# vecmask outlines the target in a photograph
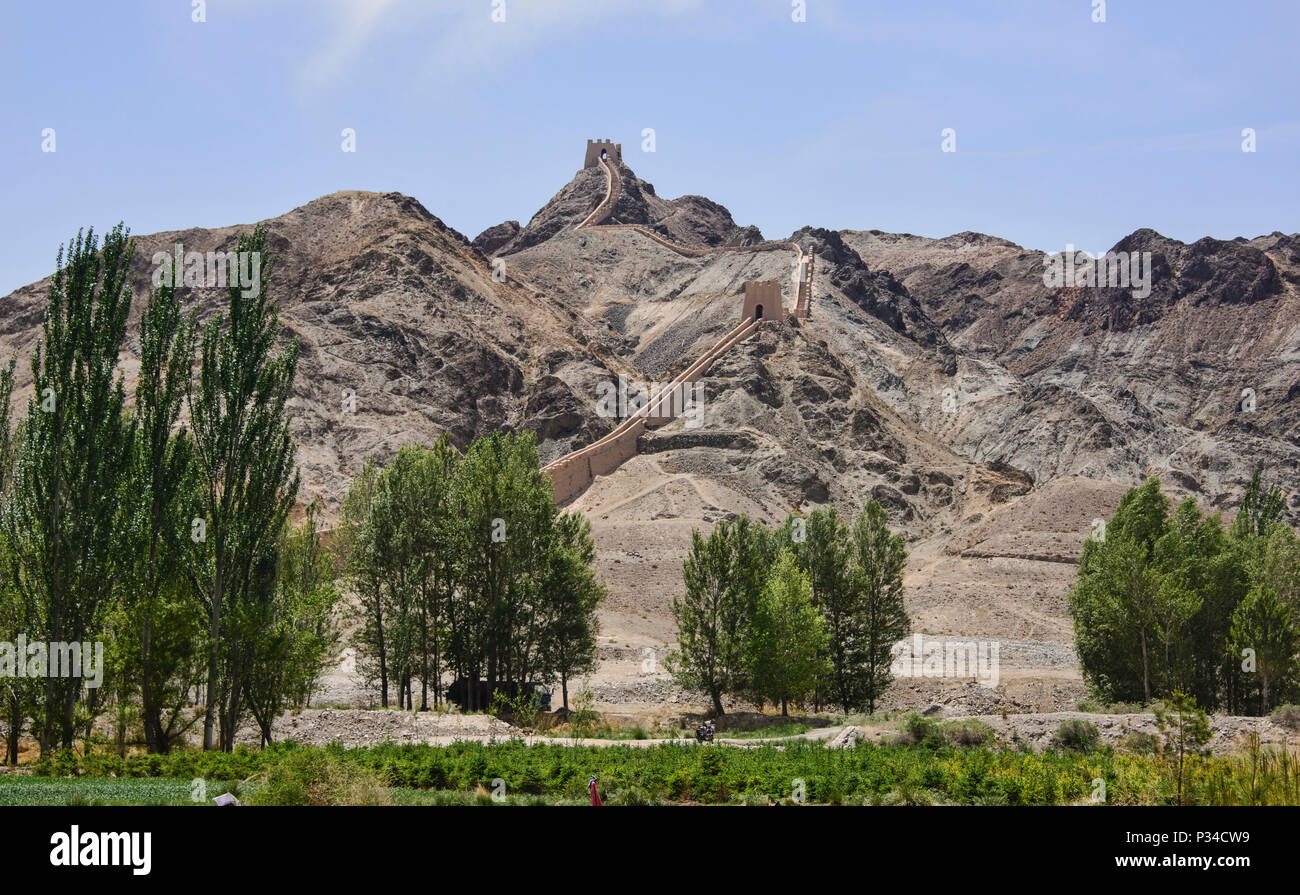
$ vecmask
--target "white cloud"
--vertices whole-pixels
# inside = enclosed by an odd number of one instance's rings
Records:
[[[517,60],[549,45],[578,39],[594,24],[617,19],[633,23],[649,20],[678,20],[703,17],[708,4],[702,0],[505,0],[505,22],[492,21],[493,0],[337,0],[323,9],[333,19],[330,39],[303,62],[297,75],[305,86],[326,88],[357,68],[370,64],[391,65],[395,57],[378,55],[377,45],[381,37],[419,43],[419,62],[414,75],[436,77],[441,81],[472,77],[501,64],[502,59]]]

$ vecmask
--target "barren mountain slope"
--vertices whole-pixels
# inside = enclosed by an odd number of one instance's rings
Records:
[[[670,607],[692,531],[742,512],[769,523],[829,502],[852,515],[874,496],[910,541],[907,596],[916,631],[1003,641],[1004,698],[1019,707],[1067,708],[1081,691],[1065,599],[1080,545],[1094,519],[1110,515],[1124,490],[1156,471],[1176,490],[1230,511],[1257,461],[1284,480],[1292,512],[1299,512],[1300,238],[1278,234],[1247,241],[1181,243],[1139,230],[1116,248],[1153,253],[1152,295],[1138,300],[1123,289],[1051,289],[1043,284],[1043,256],[993,237],[968,232],[939,240],[870,231],[830,231],[807,227],[790,238],[817,256],[811,320],[766,325],[715,363],[706,378],[701,426],[677,420],[642,437],[639,455],[572,501],[592,518],[601,577],[609,584],[597,695],[604,703],[649,707],[682,697],[664,683],[662,663],[646,672],[643,649],[661,654],[674,640]],[[506,221],[469,242],[407,196],[338,192],[267,222],[279,262],[272,285],[288,332],[304,350],[292,409],[307,497],[320,497],[330,516],[368,455],[387,460],[404,442],[429,443],[445,430],[459,446],[495,427],[537,431],[544,462],[596,440],[614,424],[596,415],[597,383],[625,374],[630,380],[667,381],[739,321],[744,282],[776,279],[794,307],[793,250],[757,246],[762,234],[736,224],[723,206],[693,196],[667,201],[622,165],[623,188],[610,222],[644,224],[680,243],[731,249],[688,255],[631,230],[577,227],[605,197],[605,171],[585,168],[524,226]],[[28,353],[37,338],[47,281],[0,298],[0,350]],[[141,236],[133,265],[138,314],[156,252],[180,241],[193,252],[232,248],[238,227]],[[892,697],[900,705],[949,696],[986,709],[985,694],[959,685],[904,681]],[[192,298],[205,316],[217,308],[221,290],[205,289]],[[1256,390],[1253,412],[1239,403],[1243,388]],[[492,259],[504,260],[505,282],[494,281]]]
[[[290,413],[304,475],[304,499],[321,499],[332,517],[351,479],[370,455],[386,461],[405,442],[429,443],[445,431],[462,447],[477,435],[501,427],[535,430],[549,459],[565,450],[555,437],[595,439],[611,425],[596,416],[590,399],[597,382],[629,369],[600,330],[517,282],[494,283],[488,263],[467,241],[407,196],[341,191],[266,222],[275,263],[270,289],[280,303],[286,338],[298,338],[302,354]],[[28,357],[38,337],[49,279],[0,298],[0,352],[20,351],[20,402],[31,391]],[[238,234],[251,225],[208,230],[196,229],[137,237],[132,272],[137,316],[149,290],[153,254],[181,242],[186,252],[232,251]],[[206,318],[225,301],[224,289],[196,289],[186,297]],[[137,320],[133,315],[128,341],[127,378],[138,362]]]
[[[854,230],[843,235],[870,262],[891,271],[914,294],[963,356],[953,387],[956,407],[943,425],[943,437],[966,457],[1004,461],[1030,472],[1038,482],[1069,474],[1130,484],[1156,472],[1175,486],[1218,508],[1233,507],[1256,461],[1282,479],[1293,515],[1300,510],[1300,325],[1300,238],[1275,234],[1250,241],[1202,239],[1190,246],[1142,229],[1116,244],[1116,252],[1151,252],[1153,277],[1151,294],[1141,299],[1125,288],[1049,288],[1043,284],[1044,256],[988,236],[966,233],[938,240]],[[1246,388],[1254,395],[1254,410],[1242,402]]]

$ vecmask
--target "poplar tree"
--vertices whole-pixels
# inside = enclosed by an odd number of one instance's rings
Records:
[[[4,668],[0,680],[0,717],[6,728],[5,764],[17,765],[19,741],[33,702],[32,679],[16,677],[16,668]],[[30,630],[29,620],[32,616],[29,603],[13,585],[14,561],[12,546],[6,526],[0,524],[0,639],[14,644],[18,634]],[[7,511],[18,439],[12,428],[12,395],[16,362],[16,354],[5,368],[0,368],[0,520]],[[15,655],[15,663],[21,659]]]
[[[260,730],[263,745],[271,744],[273,722],[286,706],[308,704],[326,656],[336,640],[332,614],[339,599],[333,560],[321,547],[317,504],[309,505],[304,522],[295,528],[286,524],[277,552],[278,564],[272,588],[256,591],[255,598],[244,605],[239,622],[247,652],[242,677],[242,696]]]
[[[125,408],[125,391],[117,365],[132,299],[127,278],[133,246],[120,223],[106,235],[101,254],[93,229],[79,234],[59,253],[40,340],[32,359],[34,388],[22,432],[22,445],[5,514],[5,530],[12,549],[11,580],[19,599],[35,613],[27,637],[48,642],[82,643],[98,633],[129,555],[119,542],[123,480],[129,470],[134,432]],[[43,754],[57,740],[65,749],[72,746],[83,678],[64,669],[62,675],[48,674],[42,685],[39,737]]]
[[[826,624],[814,604],[811,586],[789,549],[782,551],[770,573],[760,597],[751,632],[751,688],[754,693],[780,707],[782,716],[788,716],[788,703],[802,704],[828,670]]]
[[[891,667],[893,646],[910,633],[910,621],[906,612],[903,594],[903,570],[908,556],[903,535],[889,532],[887,512],[873,498],[856,520],[852,531],[851,573],[858,595],[854,612],[858,615],[861,644],[854,667],[861,700],[865,700],[868,712],[874,712],[876,703],[892,681]]]
[[[120,635],[114,639],[124,697],[135,687],[139,690],[141,719],[148,751],[166,754],[197,719],[189,710],[189,693],[201,676],[204,634],[193,595],[182,579],[182,542],[192,534],[187,505],[191,489],[191,443],[184,429],[176,431],[192,366],[196,325],[194,315],[184,316],[175,286],[166,285],[152,290],[140,321],[140,368],[135,393],[136,438],[133,447],[129,487],[123,501],[129,515],[120,536],[124,546],[129,544],[133,568],[122,590],[121,606],[114,625]]]
[[[865,690],[860,672],[865,665],[866,654],[865,619],[858,606],[864,590],[855,586],[851,572],[852,541],[849,525],[832,506],[813,510],[803,521],[804,537],[802,541],[791,541],[791,548],[796,561],[809,580],[814,601],[826,623],[828,667],[824,689],[819,687],[819,695],[827,695],[839,702],[846,713],[863,702]],[[793,524],[788,519],[784,530]]]
[[[236,251],[263,254],[262,277],[253,294],[246,297],[238,284],[229,287],[226,310],[203,325],[200,340],[200,368],[186,390],[200,495],[202,538],[188,556],[189,576],[205,611],[208,646],[203,748],[215,748],[219,709],[223,748],[231,749],[240,714],[242,657],[222,626],[228,611],[239,610],[258,597],[257,588],[268,588],[268,564],[273,572],[278,540],[300,485],[285,407],[295,377],[298,353],[296,340],[277,351],[276,342],[281,330],[276,305],[267,294],[273,263],[265,257],[266,229],[261,226],[239,238]]]
[[[580,513],[572,512],[558,515],[549,543],[545,574],[542,579],[539,594],[543,665],[547,672],[559,676],[563,710],[568,711],[568,682],[574,677],[594,671],[598,660],[598,623],[595,611],[608,592],[594,572],[595,549],[589,521]]]
[[[1253,682],[1259,686],[1261,714],[1267,714],[1274,705],[1272,695],[1292,683],[1297,665],[1297,654],[1300,650],[1300,630],[1291,611],[1268,586],[1256,585],[1233,611],[1229,641],[1229,653],[1233,661],[1245,661],[1247,672],[1253,672]]]
[[[698,530],[692,532],[692,545],[683,565],[684,594],[673,599],[672,610],[678,629],[678,649],[669,654],[668,667],[680,687],[707,695],[717,716],[724,713],[722,695],[744,692],[748,686],[749,654],[749,623],[753,617],[764,580],[765,531],[742,516],[731,522],[720,522],[705,539]]]
[[[353,614],[357,627],[351,641],[357,658],[357,668],[367,683],[380,685],[381,706],[387,709],[389,700],[387,645],[383,583],[386,572],[378,557],[376,528],[371,511],[381,469],[369,458],[360,473],[354,478],[344,499],[339,526],[335,534],[335,547],[342,561],[346,581],[357,596],[357,604]]]

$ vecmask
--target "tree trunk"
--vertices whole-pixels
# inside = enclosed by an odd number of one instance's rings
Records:
[[[429,656],[427,615],[422,607],[421,614],[421,701],[420,711],[427,711],[429,707],[428,700]]]
[[[386,647],[383,629],[383,623],[382,608],[379,603],[380,597],[376,592],[376,631],[378,640],[381,683],[381,704],[382,708],[388,708],[388,683],[387,670]]]
[[[203,750],[212,750],[216,745],[215,731],[217,716],[217,707],[214,695],[218,693],[218,658],[220,623],[220,611],[223,581],[222,570],[218,568],[211,597],[210,621],[209,628],[210,645],[208,661],[204,724]],[[217,549],[221,549],[223,542],[218,542]]]
[[[22,709],[21,701],[15,697],[9,700],[8,713],[9,728],[6,745],[6,763],[12,766],[16,766],[18,762],[19,741],[21,736],[25,714]]]
[[[1148,652],[1146,631],[1145,627],[1140,630],[1140,637],[1143,672],[1144,698],[1146,702],[1150,704],[1151,696],[1151,692],[1149,676],[1149,667]]]

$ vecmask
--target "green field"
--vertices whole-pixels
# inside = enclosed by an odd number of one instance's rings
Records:
[[[226,790],[234,780],[238,796],[255,801],[269,779],[270,800],[281,803],[495,804],[492,793],[510,804],[585,803],[587,779],[594,775],[608,804],[782,804],[955,804],[962,805],[1171,804],[1177,787],[1169,761],[1105,748],[1086,753],[1048,751],[1039,755],[1007,749],[865,744],[843,751],[799,741],[750,749],[670,743],[638,748],[620,746],[527,745],[517,741],[497,744],[462,743],[449,746],[387,745],[356,749],[277,746],[263,751],[241,750],[231,754],[187,751],[165,756],[70,756],[39,763],[33,776],[12,775],[0,781],[0,804],[191,804],[191,780],[204,779],[208,798]],[[1235,791],[1236,767],[1247,759],[1193,759],[1186,770],[1190,802],[1284,802],[1295,797],[1295,786],[1256,785],[1254,791]]]

